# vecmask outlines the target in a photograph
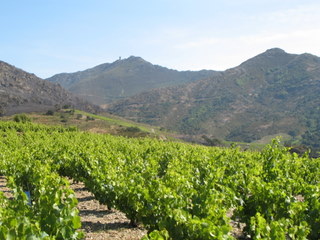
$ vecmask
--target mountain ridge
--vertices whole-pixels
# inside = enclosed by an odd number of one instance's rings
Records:
[[[318,111],[320,104],[320,98],[317,94],[320,90],[320,58],[310,54],[290,54],[278,48],[274,48],[249,59],[238,66],[227,70],[219,72],[210,78],[200,80],[185,84],[181,86],[152,90],[112,104],[108,108],[109,112],[135,121],[158,125],[187,134],[207,135],[229,140],[249,142],[260,139],[268,135],[280,133],[294,133],[300,135],[309,129],[310,121],[316,121],[319,116],[311,111]]]
[[[105,63],[86,70],[73,73],[66,73],[54,75],[46,80],[60,84],[68,90],[74,93],[82,96],[94,103],[101,105],[106,104],[138,94],[144,91],[162,87],[175,86],[200,79],[210,77],[218,72],[212,70],[190,71],[179,71],[163,67],[158,65],[154,65],[140,57],[130,56],[129,58],[118,60],[112,63]]]
[[[0,115],[9,115],[22,112],[45,111],[57,107],[67,105],[72,106],[93,112],[97,111],[99,108],[80,99],[64,89],[60,85],[49,82],[37,77],[36,75],[26,72],[18,68],[3,61],[0,61]]]

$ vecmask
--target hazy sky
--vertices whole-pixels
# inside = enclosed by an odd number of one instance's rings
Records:
[[[307,52],[320,56],[320,0],[314,0],[130,0],[1,0],[0,11],[0,60],[5,61],[15,66],[44,78],[57,73],[83,70],[105,62],[112,62],[121,57],[126,58],[132,55],[139,56],[152,63],[179,70],[198,70],[203,69],[222,70],[239,65],[243,61],[273,47],[279,47],[290,53],[302,53]]]

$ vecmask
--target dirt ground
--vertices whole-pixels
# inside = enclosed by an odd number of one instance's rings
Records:
[[[3,192],[5,197],[10,198],[12,197],[12,194],[10,189],[6,187],[6,178],[4,176],[0,176],[0,191],[2,191]]]
[[[131,228],[130,222],[123,213],[113,209],[112,210],[108,210],[107,206],[99,204],[98,200],[95,200],[92,194],[86,190],[82,183],[72,183],[71,187],[75,192],[77,198],[79,202],[78,207],[82,223],[82,229],[85,233],[85,239],[96,240],[121,240],[137,240],[142,238],[147,232],[146,230],[140,227]]]
[[[96,200],[94,198],[93,194],[86,190],[83,183],[74,183],[71,179],[70,184],[71,188],[75,191],[76,198],[78,199],[78,204],[79,214],[81,218],[82,228],[79,230],[85,232],[85,240],[139,240],[148,232],[142,227],[131,227],[129,218],[126,218],[125,214],[115,209],[108,210],[107,206],[101,204]],[[233,228],[232,235],[238,239],[245,239],[242,231],[245,224],[234,221],[231,221],[230,224]],[[10,189],[6,187],[6,178],[0,175],[0,191],[2,191],[6,197],[11,198],[12,196]],[[230,209],[227,216],[231,217],[234,211]]]
[[[99,204],[98,200],[95,200],[92,194],[85,189],[84,184],[80,183],[71,183],[71,187],[75,192],[78,202],[79,215],[81,216],[82,227],[81,231],[84,231],[86,240],[137,240],[142,238],[147,232],[146,230],[140,227],[133,227],[129,224],[130,222],[123,213],[113,209],[112,210],[108,210],[107,206]],[[6,187],[6,180],[4,176],[0,176],[0,191],[2,191],[6,197],[11,198],[12,194],[10,189]]]

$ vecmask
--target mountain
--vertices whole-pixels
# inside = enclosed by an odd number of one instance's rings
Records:
[[[9,115],[24,112],[30,112],[45,111],[57,107],[61,107],[66,105],[71,106],[88,111],[93,112],[97,111],[100,108],[80,99],[64,89],[60,85],[49,82],[39,78],[33,74],[28,73],[0,60],[0,115]]]
[[[205,135],[216,138],[238,141],[250,142],[274,134],[285,133],[295,137],[301,135],[306,131],[314,128],[320,117],[320,58],[310,54],[289,54],[279,48],[273,48],[246,61],[240,65],[222,72],[217,72],[212,77],[188,83],[178,87],[171,87],[151,90],[121,101],[116,102],[107,107],[109,112],[135,121],[158,125],[186,134]]]
[[[90,69],[73,73],[63,73],[55,75],[45,80],[52,82],[59,83],[61,86],[74,93],[85,98],[93,103],[101,105],[124,99],[148,90],[162,87],[175,86],[182,84],[209,77],[215,74],[215,71],[208,71],[204,70],[196,72],[190,71],[178,71],[152,64],[139,57],[130,56],[129,58],[99,65]]]

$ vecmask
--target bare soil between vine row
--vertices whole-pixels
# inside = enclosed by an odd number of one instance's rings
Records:
[[[96,200],[92,194],[86,190],[83,183],[71,183],[71,188],[74,190],[79,203],[78,204],[79,214],[81,218],[82,225],[82,229],[85,233],[85,239],[96,240],[107,240],[111,239],[118,240],[137,240],[142,238],[147,232],[146,230],[141,227],[132,227],[130,224],[130,220],[126,218],[125,214],[119,211],[114,209],[108,210],[107,206],[101,204]]]
[[[142,238],[147,232],[144,228],[140,227],[132,227],[130,224],[130,220],[121,212],[114,209],[108,210],[107,206],[101,204],[96,200],[94,198],[93,194],[86,190],[83,183],[73,183],[73,181],[70,181],[70,186],[75,192],[76,197],[78,200],[78,204],[79,214],[81,218],[82,226],[80,230],[84,232],[86,240],[138,240]],[[12,198],[12,191],[6,185],[6,179],[4,176],[0,176],[0,191],[2,191],[7,198]]]
[[[79,215],[81,219],[82,226],[80,230],[84,232],[86,240],[140,240],[148,231],[141,226],[135,227],[130,226],[130,220],[125,215],[125,214],[115,209],[109,210],[107,206],[101,204],[94,198],[93,194],[86,189],[83,183],[76,183],[70,180],[70,187],[74,190],[78,203]],[[239,239],[243,239],[243,231],[244,224],[234,221],[229,222],[233,228],[232,235]],[[11,198],[12,194],[10,189],[6,187],[6,179],[4,176],[0,176],[0,191],[2,191],[6,197]],[[227,215],[232,216],[232,211]]]

